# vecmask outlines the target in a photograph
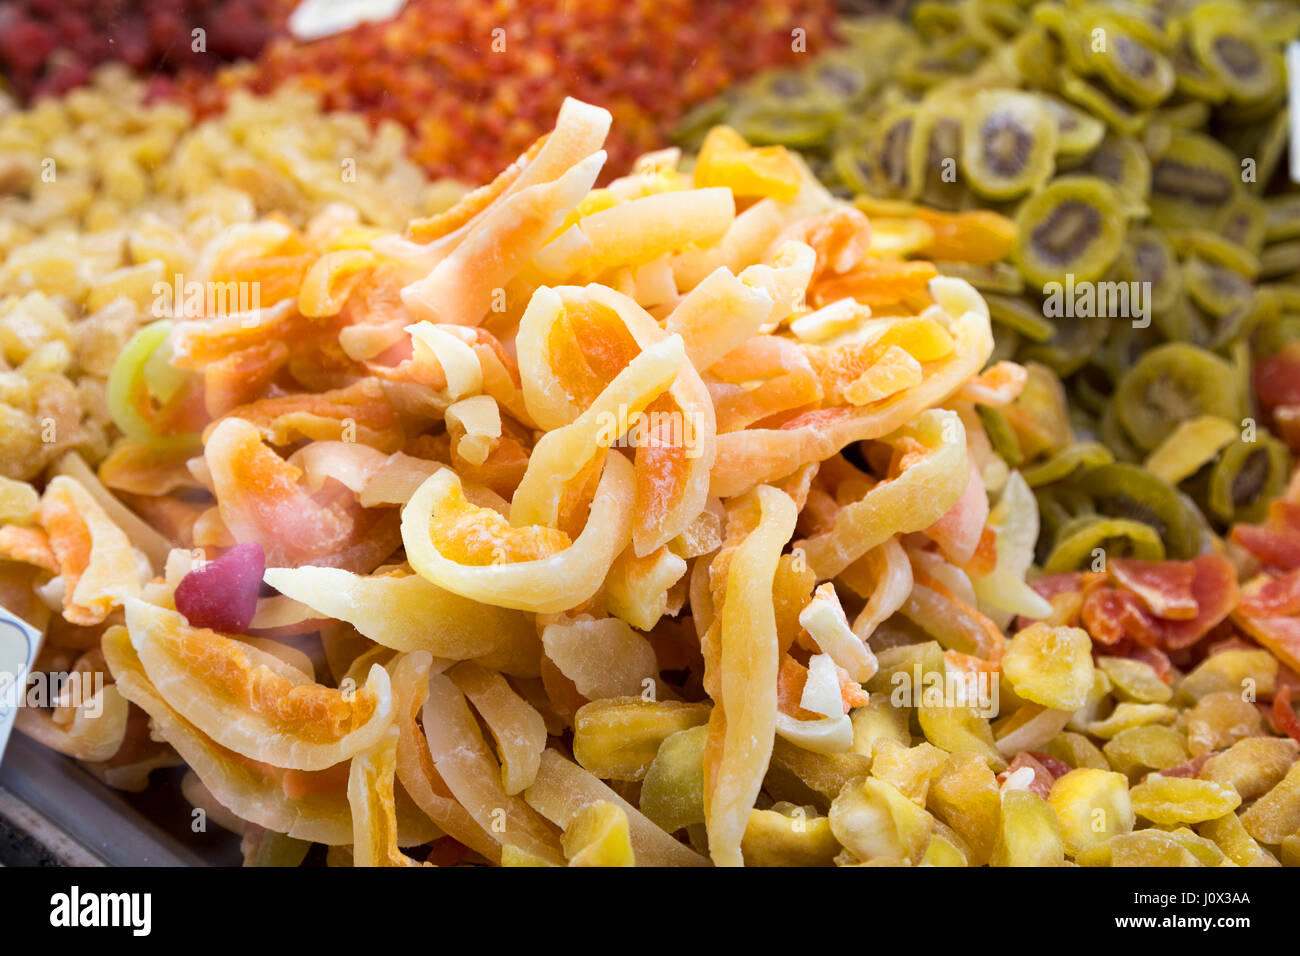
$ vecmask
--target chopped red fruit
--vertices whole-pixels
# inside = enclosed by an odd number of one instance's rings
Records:
[[[261,546],[253,541],[234,546],[219,557],[188,573],[178,584],[174,596],[177,610],[186,617],[191,626],[235,634],[244,632],[250,625],[254,616],[265,566],[265,556]]]
[[[1272,711],[1273,723],[1278,731],[1285,734],[1300,744],[1300,719],[1290,701],[1291,691],[1289,687],[1278,689],[1274,698]]]
[[[1108,570],[1115,583],[1136,595],[1153,615],[1170,620],[1186,620],[1195,618],[1198,610],[1193,588],[1196,572],[1196,566],[1189,562],[1161,561],[1144,561],[1136,559],[1117,559],[1109,562]]]
[[[1205,753],[1192,758],[1188,761],[1166,769],[1154,772],[1166,777],[1197,777],[1204,765],[1215,754],[1211,753]]]

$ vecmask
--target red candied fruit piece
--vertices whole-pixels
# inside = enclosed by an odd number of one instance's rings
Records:
[[[1276,729],[1300,743],[1300,719],[1290,702],[1291,692],[1291,687],[1279,687],[1275,693],[1272,710],[1272,719]]]
[[[1263,525],[1235,525],[1231,532],[1231,539],[1265,564],[1287,571],[1300,568],[1300,504],[1284,500],[1276,500],[1270,503],[1267,518]]]
[[[1188,620],[1196,617],[1198,609],[1193,590],[1197,567],[1191,562],[1157,561],[1145,561],[1137,559],[1117,559],[1108,563],[1109,574],[1116,584],[1135,594],[1152,613],[1161,618],[1172,620]]]
[[[261,545],[254,541],[235,545],[219,557],[188,573],[178,584],[174,595],[176,608],[193,627],[206,628],[227,633],[242,633],[249,627],[255,613],[265,567],[265,556]]]
[[[1279,406],[1295,405],[1300,404],[1300,343],[1291,343],[1275,354],[1258,360],[1254,366],[1252,377],[1255,394],[1264,410],[1270,411]]]
[[[1242,596],[1238,606],[1243,613],[1253,617],[1293,616],[1300,615],[1300,568],[1277,577],[1266,579],[1260,584],[1249,588]]]
[[[1027,789],[1033,792],[1044,799],[1048,798],[1055,780],[1054,776],[1035,755],[1025,752],[1021,752],[1015,756],[1004,771],[997,776],[999,784],[1003,784],[1011,774],[1023,768],[1028,767],[1033,771],[1034,777]]]

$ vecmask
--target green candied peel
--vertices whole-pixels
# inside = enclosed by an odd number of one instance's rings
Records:
[[[106,398],[110,414],[115,424],[127,436],[157,449],[181,449],[200,445],[199,434],[164,435],[158,432],[153,422],[142,410],[142,406],[153,401],[165,403],[177,394],[191,374],[174,368],[169,364],[170,351],[167,345],[172,328],[170,320],[160,320],[138,330],[118,355],[110,372],[106,389]]]

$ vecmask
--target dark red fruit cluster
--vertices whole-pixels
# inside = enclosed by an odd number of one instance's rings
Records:
[[[297,0],[5,0],[0,5],[0,68],[10,89],[22,100],[43,94],[60,94],[85,83],[94,67],[108,61],[119,61],[142,73],[174,73],[182,70],[209,73],[224,62],[257,56],[273,35],[280,33]],[[204,30],[201,41],[196,43],[195,29]]]

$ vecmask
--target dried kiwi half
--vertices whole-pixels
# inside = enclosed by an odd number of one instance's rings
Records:
[[[1162,540],[1168,557],[1176,559],[1189,559],[1199,552],[1200,530],[1191,518],[1192,507],[1187,506],[1176,489],[1139,465],[1117,462],[1093,468],[1076,481],[1077,486],[1090,497],[1098,514],[1140,522],[1153,528]]]
[[[972,189],[987,198],[1008,199],[1023,195],[1041,186],[1053,174],[1058,126],[1053,115],[1036,95],[1012,90],[982,90],[973,96],[967,110],[962,133],[962,170]]]
[[[1262,429],[1255,433],[1255,441],[1238,440],[1224,449],[1211,471],[1204,503],[1212,516],[1225,524],[1240,522],[1259,522],[1266,516],[1268,502],[1279,495],[1286,485],[1290,467],[1290,457],[1286,446]]]
[[[1144,354],[1123,377],[1116,388],[1114,403],[1116,417],[1133,443],[1141,450],[1148,452],[1158,446],[1181,422],[1204,415],[1214,415],[1232,421],[1239,420],[1241,410],[1232,366],[1221,358],[1202,348],[1182,342],[1172,342],[1160,346]]]
[[[1124,240],[1126,223],[1118,193],[1107,183],[1094,177],[1068,176],[1057,179],[1022,203],[1015,217],[1018,233],[1012,255],[1029,283],[1043,285],[1052,282],[1063,282],[1072,274],[1075,283],[1099,279],[1117,258]]]
[[[1213,228],[1241,194],[1241,166],[1235,157],[1222,145],[1210,137],[1195,133],[1183,132],[1175,135],[1168,149],[1153,163],[1150,200],[1151,218],[1156,225],[1169,228]]]
[[[1143,227],[1129,229],[1123,252],[1117,264],[1117,271],[1123,280],[1147,284],[1149,306],[1154,314],[1158,314],[1172,308],[1178,300],[1182,287],[1181,270],[1172,246],[1161,231]]]
[[[1166,57],[1154,46],[1120,23],[1117,17],[1102,15],[1092,19],[1092,32],[1103,31],[1106,38],[1104,50],[1094,53],[1093,59],[1098,73],[1109,88],[1121,97],[1140,108],[1155,107],[1167,99],[1174,89],[1176,78],[1174,68]]]
[[[1105,124],[1086,112],[1055,96],[1043,95],[1040,100],[1056,121],[1057,134],[1056,141],[1057,157],[1073,158],[1087,156],[1098,147],[1106,133]]]
[[[1211,315],[1221,318],[1248,304],[1254,292],[1253,283],[1238,271],[1194,253],[1183,261],[1183,271],[1187,293],[1192,301]]]

